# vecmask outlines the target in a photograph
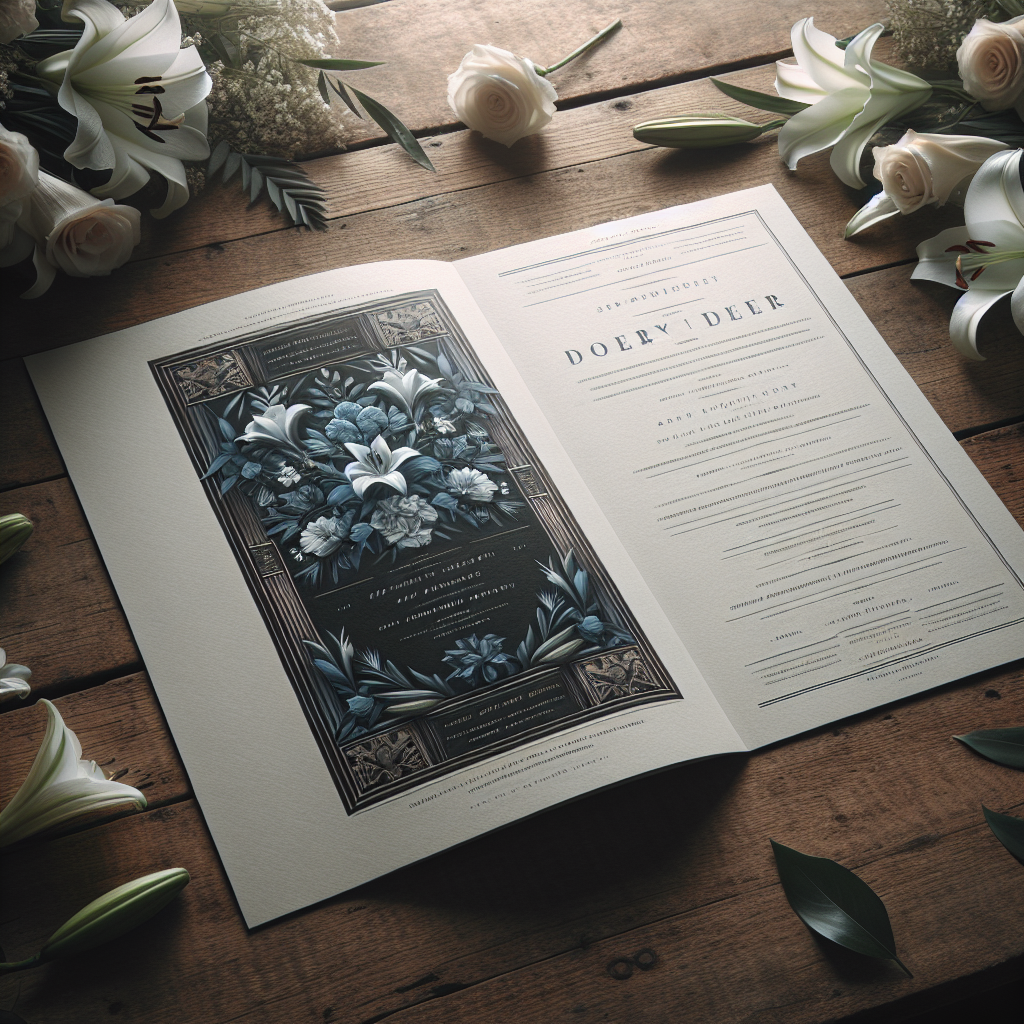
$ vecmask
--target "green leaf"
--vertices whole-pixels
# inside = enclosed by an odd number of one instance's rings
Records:
[[[1024,862],[1024,819],[992,811],[982,805],[986,821],[993,833],[1010,853],[1019,861]]]
[[[1007,728],[976,731],[954,737],[981,755],[1001,765],[1024,771],[1024,727]]]
[[[814,931],[846,948],[868,956],[892,960],[911,977],[911,973],[896,955],[894,938],[885,905],[869,886],[848,869],[829,859],[810,856],[770,840],[784,891],[792,908],[805,924]]]
[[[231,151],[227,143],[222,141],[214,149],[207,172],[211,179],[216,169],[223,165],[222,181],[227,182],[240,167],[242,171],[242,187],[249,195],[250,204],[256,201],[264,189],[273,205],[296,225],[316,230],[327,230],[326,213],[326,193],[308,177],[301,167],[283,158],[264,155],[242,154]]]
[[[349,59],[301,59],[296,62],[311,68],[335,71],[342,71],[359,70],[381,65],[386,62]]]
[[[362,120],[366,120],[359,108],[356,99],[349,87],[343,82],[337,79],[331,78],[326,78],[327,83],[330,87],[346,105],[350,111]]]
[[[317,87],[323,101],[328,106],[330,106],[331,98],[327,86],[326,77],[322,71],[318,74],[317,81]]]
[[[429,170],[434,171],[434,166],[418,142],[405,125],[385,107],[373,98],[350,86],[345,86],[355,96],[372,119],[419,164]]]
[[[712,77],[711,81],[725,94],[739,101],[756,108],[789,115],[793,115],[810,106],[806,103],[739,87]]]

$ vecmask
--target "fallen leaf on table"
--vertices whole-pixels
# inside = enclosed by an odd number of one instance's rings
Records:
[[[871,957],[892,960],[911,978],[911,973],[896,955],[894,938],[886,909],[882,901],[871,888],[850,870],[829,859],[810,856],[771,840],[781,882],[791,907],[807,926],[821,935],[848,949]]]

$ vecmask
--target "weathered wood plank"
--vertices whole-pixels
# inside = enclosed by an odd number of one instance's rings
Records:
[[[1024,524],[1024,450],[1020,447],[1024,438],[1024,424],[1017,424],[1000,429],[986,432],[964,440],[960,443],[1018,522]]]
[[[500,182],[336,220],[325,233],[279,231],[128,264],[108,278],[78,279],[63,277],[54,284],[53,298],[42,305],[18,301],[11,281],[0,298],[8,298],[11,322],[18,327],[10,354],[27,354],[131,325],[252,288],[336,267],[387,259],[422,258],[449,260],[769,182],[773,183],[838,273],[859,273],[887,263],[913,258],[916,244],[957,220],[957,213],[942,209],[934,215],[883,222],[864,242],[844,242],[838,210],[853,212],[850,192],[832,173],[825,153],[803,160],[798,176],[779,163],[774,140],[762,139],[738,156],[733,149],[686,152],[651,149]],[[69,306],[77,311],[72,319],[65,314]]]
[[[719,111],[755,119],[767,117],[724,95],[707,78],[562,111],[544,133],[524,139],[510,149],[463,130],[423,140],[438,172],[427,174],[393,145],[309,161],[304,166],[312,178],[326,190],[329,220],[491,184],[650,149],[632,137],[632,127],[641,121],[683,113]],[[133,261],[284,229],[285,220],[264,201],[249,207],[247,196],[236,181],[224,186],[214,182],[179,215],[163,221],[147,220],[143,240],[133,253]],[[758,157],[758,173],[768,176],[774,166],[778,180],[788,177],[778,159],[773,134],[756,146],[736,146],[726,154],[733,163]],[[890,224],[858,239],[856,245],[869,247],[880,265],[906,256],[898,240],[901,231]],[[856,212],[864,197],[834,180],[826,202],[837,227]],[[771,92],[775,73],[773,64],[721,76],[737,85]],[[947,211],[941,216],[953,222],[956,211]]]
[[[978,331],[979,349],[988,358],[983,362],[964,359],[951,345],[948,330],[949,315],[960,293],[931,282],[910,282],[910,267],[903,266],[847,279],[847,286],[951,431],[956,432],[1002,422],[1024,415],[1024,346],[1019,332],[1012,323],[1008,300],[1003,301],[987,314]]]
[[[138,673],[56,699],[54,703],[68,727],[74,731],[82,744],[83,758],[96,761],[109,777],[140,789],[151,808],[191,795],[189,784],[151,686],[145,674]],[[43,738],[47,717],[40,706],[8,702],[0,721],[0,747],[3,751],[4,770],[0,777],[0,806],[4,806],[13,796],[26,776]]]
[[[141,660],[79,505],[67,477],[0,493],[0,513],[19,511],[31,518],[37,528],[24,547],[0,567],[0,643],[12,661],[27,665],[33,672],[32,687],[37,696],[48,696],[65,688],[70,681],[138,666]]]
[[[624,27],[602,46],[555,73],[552,80],[562,104],[607,92],[634,91],[681,76],[700,77],[715,68],[762,62],[790,52],[790,27],[807,13],[807,4],[796,0],[725,6],[711,0],[564,0],[555,14],[549,0],[519,0],[512,6],[502,0],[476,0],[458,5],[459,13],[438,17],[436,0],[393,0],[387,4],[341,13],[336,18],[342,56],[384,60],[385,66],[342,76],[393,109],[412,130],[430,130],[458,123],[446,100],[446,77],[457,68],[464,54],[476,43],[490,43],[550,66],[617,17],[621,18]],[[813,11],[818,26],[841,38],[888,17],[882,0],[818,0]],[[351,124],[353,143],[382,135],[373,125]]]
[[[1020,664],[838,724],[755,754],[684,766],[553,810],[254,932],[245,931],[193,803],[178,803],[5,856],[0,878],[46,878],[45,888],[18,883],[5,902],[4,942],[8,956],[28,956],[77,905],[133,875],[182,863],[195,879],[168,915],[110,948],[110,955],[23,974],[17,1010],[27,1019],[80,1024],[107,1019],[115,1003],[150,1024],[196,1020],[367,1022],[400,1011],[397,1020],[501,1020],[514,1001],[518,1020],[650,1020],[828,1020],[1003,963],[1024,950],[1019,868],[980,821],[980,804],[1019,814],[1019,775],[982,759],[951,739],[951,733],[1008,724],[1015,716],[1024,684],[1024,667]],[[889,967],[844,956],[816,942],[785,905],[768,848],[768,837],[846,863],[877,889],[889,907],[900,952],[917,976],[911,983]],[[618,982],[607,974],[608,963],[647,947],[660,957],[657,967]],[[19,979],[0,981],[0,1001],[9,1006]],[[288,983],[267,969],[288,956]],[[982,920],[967,944],[961,922]]]
[[[3,442],[0,446],[0,490],[51,479],[65,473],[64,466],[22,360],[12,359],[0,363],[0,379],[3,389],[3,411],[0,417],[2,424]]]

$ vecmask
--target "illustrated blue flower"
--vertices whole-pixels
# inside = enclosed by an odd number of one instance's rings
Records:
[[[360,717],[368,717],[374,708],[375,704],[373,698],[366,696],[358,695],[348,699],[347,704],[350,710],[356,715]]]
[[[256,479],[262,471],[262,466],[259,462],[249,461],[244,464],[241,470],[241,475],[247,479]]]
[[[605,631],[605,625],[600,619],[593,615],[588,615],[581,622],[577,624],[577,629],[580,635],[586,640],[593,643],[599,643]]]
[[[513,671],[517,663],[512,656],[501,651],[505,639],[489,633],[480,639],[474,634],[456,641],[456,650],[447,650],[442,660],[454,666],[455,670],[449,675],[449,679],[459,678],[479,682],[494,683],[504,672]]]

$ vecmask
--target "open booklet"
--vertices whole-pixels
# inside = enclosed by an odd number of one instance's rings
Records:
[[[771,186],[767,186],[450,263],[406,261],[348,268],[261,289],[28,360],[30,371],[122,602],[246,920],[255,926],[570,797],[685,760],[755,748],[1017,657],[1024,646],[1024,537]]]

